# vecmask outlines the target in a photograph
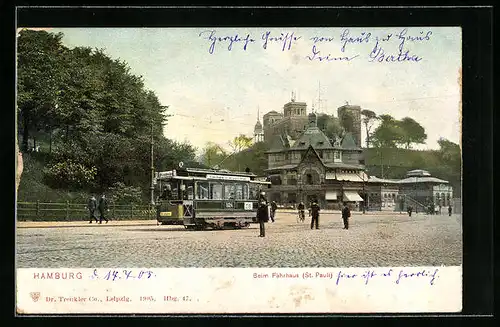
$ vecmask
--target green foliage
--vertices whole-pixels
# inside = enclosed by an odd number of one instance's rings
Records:
[[[207,143],[202,153],[201,158],[202,163],[206,165],[206,166],[213,167],[220,164],[228,155],[227,151],[225,150],[219,145],[213,142],[207,142]]]
[[[329,139],[334,139],[343,135],[344,131],[339,121],[336,117],[323,113],[317,114],[317,125],[320,130],[322,130]]]
[[[397,120],[389,115],[380,115],[378,118],[381,123],[375,130],[371,136],[371,142],[376,147],[394,147],[403,146],[407,149],[410,149],[412,144],[423,144],[427,138],[424,128],[420,124],[410,117],[406,117],[401,120]]]
[[[409,149],[413,143],[418,144],[424,144],[427,137],[425,130],[420,124],[413,119],[409,117],[405,117],[400,121],[398,123],[399,126],[403,131],[402,141],[407,149]]]
[[[384,178],[397,179],[404,178],[409,170],[418,169],[424,169],[429,171],[434,176],[449,181],[455,191],[456,196],[460,196],[459,190],[461,189],[461,161],[460,152],[456,151],[458,145],[445,140],[441,144],[441,149],[437,151],[433,150],[427,151],[418,151],[409,149],[393,148],[370,148],[364,150],[366,168],[369,174]],[[449,149],[455,149],[448,152]]]
[[[68,201],[74,203],[86,203],[88,197],[88,193],[84,191],[71,191],[63,189],[54,189],[47,185],[43,180],[44,175],[43,171],[45,167],[50,159],[43,153],[36,153],[23,153],[23,164],[24,168],[17,196],[19,201],[34,202],[38,200],[41,202],[63,202]]]
[[[18,96],[17,101],[19,117],[18,123],[19,129],[23,131],[23,150],[27,150],[30,133],[47,130],[52,123],[52,118],[49,113],[56,103],[57,94],[62,82],[61,67],[61,62],[65,49],[62,45],[61,40],[63,35],[60,33],[56,34],[48,33],[44,31],[37,32],[29,30],[22,30],[19,34],[18,40],[17,73],[17,92]]]
[[[267,145],[263,142],[259,142],[252,145],[251,147],[233,155],[223,162],[222,167],[223,168],[233,171],[244,171],[247,167],[253,173],[260,176],[265,176],[265,170],[268,164],[267,157],[265,153],[268,149]]]
[[[163,131],[168,115],[153,91],[145,89],[142,77],[133,75],[128,65],[124,62],[110,58],[102,50],[80,47],[70,49],[62,45],[62,35],[27,30],[20,32],[18,40],[18,80],[19,130],[23,131],[23,143],[27,148],[28,140],[36,136],[44,140],[50,135],[48,148],[53,150],[38,173],[30,170],[24,174],[32,174],[36,183],[48,182],[50,186],[68,190],[103,190],[119,183],[137,188],[149,184],[151,172],[151,134],[154,140],[154,166],[158,169],[169,168],[181,161],[194,161],[195,149],[190,144],[174,142],[163,137]],[[23,188],[22,184],[19,194],[26,195]]]
[[[114,204],[138,204],[142,202],[142,191],[140,187],[128,186],[120,182],[118,182],[108,189],[111,193],[110,198]]]
[[[68,160],[63,162],[59,162],[49,167],[44,169],[44,177],[47,185],[57,188],[83,188],[91,185],[95,178],[97,170],[94,166],[89,168],[79,163]]]
[[[185,164],[190,163],[192,167],[195,160],[196,148],[190,144],[185,142],[179,142],[164,138],[160,138],[162,139],[157,140],[157,144],[155,147],[155,167],[159,170],[165,170],[174,169],[181,161]],[[148,150],[150,149],[146,147]]]
[[[240,134],[240,135],[236,137],[232,140],[229,143],[229,145],[233,151],[234,152],[239,152],[250,147],[251,146],[253,142],[251,137],[248,137],[243,134]]]
[[[365,126],[366,136],[366,148],[369,148],[371,143],[370,144],[371,134],[371,130],[373,127],[373,125],[377,119],[378,118],[375,112],[366,109],[361,111],[361,115],[363,116],[362,121],[362,122]]]

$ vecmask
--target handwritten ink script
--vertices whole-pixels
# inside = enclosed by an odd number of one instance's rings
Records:
[[[366,285],[371,281],[382,280],[388,280],[392,283],[399,285],[409,280],[420,280],[425,282],[432,286],[440,276],[438,274],[439,268],[427,269],[410,268],[400,269],[389,268],[391,269],[366,269],[363,273],[356,269],[356,272],[351,272],[347,269],[341,269],[327,272],[323,271],[308,271],[300,273],[280,273],[276,272],[270,273],[254,273],[252,278],[257,279],[329,279],[334,281],[336,285],[350,281],[358,280],[362,282]]]
[[[154,272],[150,270],[136,270],[138,271],[130,270],[115,270],[111,269],[103,270],[94,269],[90,279],[97,280],[107,280],[111,281],[122,280],[145,280],[154,278],[156,276]]]
[[[425,50],[421,48],[419,53],[414,52],[414,48],[419,49],[419,45],[431,42],[434,33],[430,30],[422,29],[417,32],[409,32],[407,28],[389,30],[383,33],[367,31],[354,32],[349,29],[342,29],[339,35],[315,35],[311,37],[305,37],[292,30],[279,33],[265,30],[258,34],[244,33],[236,33],[229,35],[220,34],[215,30],[206,30],[199,32],[198,37],[204,41],[208,42],[208,53],[214,55],[219,51],[239,49],[245,52],[259,48],[263,50],[276,49],[285,52],[292,50],[302,43],[306,45],[307,52],[303,56],[304,60],[312,62],[337,62],[359,60],[365,60],[371,63],[420,63],[424,58]],[[332,46],[336,53],[332,53]]]

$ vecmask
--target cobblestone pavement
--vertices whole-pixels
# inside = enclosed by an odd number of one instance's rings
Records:
[[[371,215],[353,214],[349,230],[343,230],[341,217],[335,213],[323,213],[320,217],[320,230],[310,230],[308,217],[305,223],[297,223],[295,214],[279,212],[275,223],[266,223],[266,238],[260,238],[258,224],[252,224],[250,228],[238,230],[187,231],[183,227],[147,225],[109,225],[82,224],[78,227],[57,228],[17,228],[17,268],[37,267],[41,268],[76,267],[90,268],[95,267],[260,267],[336,267],[421,266],[462,265],[462,237],[461,216],[432,216],[417,214],[410,218],[406,214],[392,213]]]

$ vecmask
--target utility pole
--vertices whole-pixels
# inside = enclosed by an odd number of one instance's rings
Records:
[[[150,189],[151,205],[155,206],[154,195],[154,161],[153,150],[154,146],[153,123],[153,119],[151,122],[151,182]]]

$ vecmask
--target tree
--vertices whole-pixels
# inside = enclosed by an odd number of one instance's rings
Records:
[[[244,134],[240,134],[240,135],[235,137],[233,140],[228,142],[229,146],[230,146],[234,153],[236,153],[248,148],[252,145],[253,139],[250,137],[245,136]]]
[[[174,141],[166,138],[162,138],[157,141],[155,160],[155,166],[157,170],[167,170],[176,168],[181,161],[185,164],[192,164],[195,160],[196,150],[191,144],[184,142],[180,142]]]
[[[340,137],[343,135],[344,131],[339,121],[336,117],[324,113],[320,113],[319,115],[318,113],[317,124],[318,128],[324,132],[326,136],[330,139],[335,139],[336,137]]]
[[[17,99],[19,119],[18,124],[23,133],[22,147],[24,151],[28,150],[28,140],[34,134],[45,129],[52,124],[51,117],[49,112],[56,104],[57,94],[59,89],[62,84],[62,71],[61,60],[67,48],[63,46],[61,42],[63,35],[62,33],[55,34],[42,31],[22,30],[19,34],[18,38],[17,75]]]
[[[377,116],[376,113],[370,110],[365,109],[361,111],[361,115],[363,116],[362,121],[365,126],[366,136],[366,148],[369,148],[370,144],[370,140],[371,130],[375,121],[377,120]]]
[[[202,163],[210,167],[214,167],[214,166],[219,164],[228,156],[227,151],[226,151],[219,145],[213,142],[207,142],[207,143],[201,155]]]
[[[232,171],[242,171],[247,168],[253,173],[259,175],[264,175],[268,164],[267,156],[266,151],[268,150],[268,146],[264,142],[259,142],[254,144],[250,147],[235,154],[229,157],[223,162],[222,167]]]
[[[401,128],[403,133],[401,142],[402,141],[406,149],[410,149],[412,143],[421,144],[425,143],[427,136],[423,127],[417,122],[413,119],[409,117],[406,117],[399,121],[397,125]]]
[[[456,171],[461,171],[461,150],[459,145],[444,138],[441,138],[437,141],[440,147],[439,154],[440,158],[443,162],[443,163],[452,168]]]
[[[379,119],[381,123],[375,130],[372,135],[371,140],[375,147],[382,147],[393,148],[402,142],[404,134],[403,131],[399,125],[397,120],[395,120],[392,116],[388,115],[380,115],[378,119]]]

